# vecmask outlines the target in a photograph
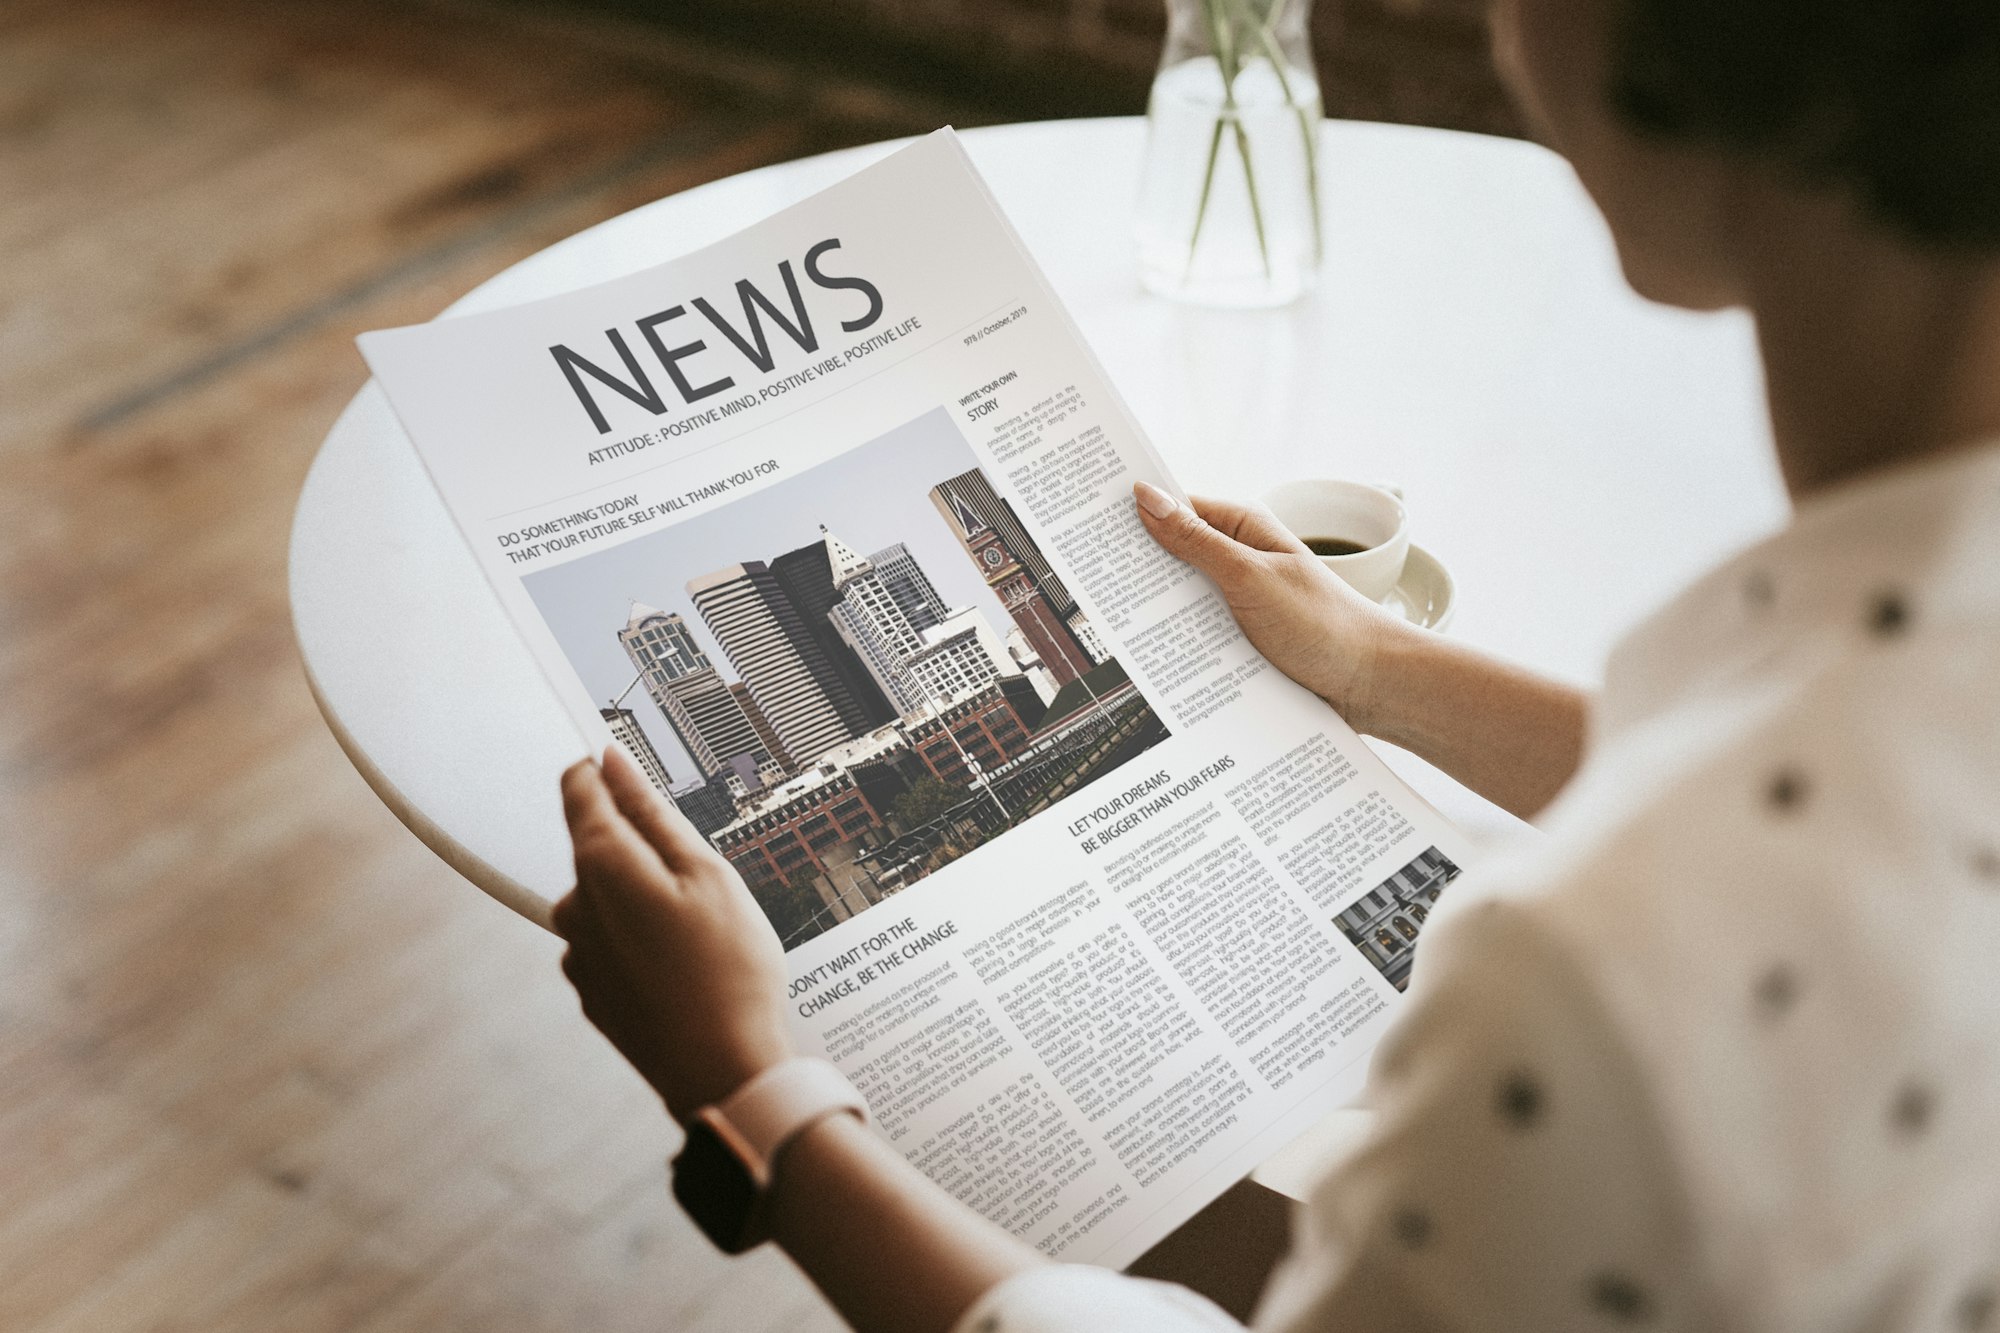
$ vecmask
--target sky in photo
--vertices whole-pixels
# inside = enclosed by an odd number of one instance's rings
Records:
[[[636,673],[617,638],[635,599],[684,617],[698,643],[729,682],[741,679],[686,593],[688,579],[739,563],[765,561],[820,539],[820,524],[864,557],[900,541],[906,545],[949,607],[975,606],[1003,639],[1013,624],[928,496],[931,487],[978,464],[945,408],[939,408],[841,456],[684,521],[523,577],[525,587],[591,696],[602,706],[628,687]],[[642,686],[625,697],[679,787],[700,775]]]

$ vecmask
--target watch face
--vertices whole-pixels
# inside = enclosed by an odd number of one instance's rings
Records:
[[[697,1118],[687,1126],[685,1147],[673,1163],[673,1193],[683,1208],[717,1247],[727,1254],[739,1254],[756,1243],[750,1224],[759,1202],[758,1190],[748,1170],[708,1124]]]

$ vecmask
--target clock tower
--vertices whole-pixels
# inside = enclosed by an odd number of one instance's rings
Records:
[[[980,470],[975,469],[934,487],[930,496],[987,583],[1040,658],[1058,689],[1088,671],[1095,664],[1055,605],[1058,596],[1066,604],[1070,600],[1008,501],[998,495]]]

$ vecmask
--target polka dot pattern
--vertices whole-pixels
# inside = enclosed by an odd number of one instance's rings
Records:
[[[1780,1019],[1792,1011],[1798,1001],[1799,981],[1796,973],[1789,964],[1777,963],[1765,970],[1758,978],[1753,989],[1753,996],[1758,1015],[1768,1020]]]
[[[1545,1098],[1540,1082],[1531,1074],[1518,1070],[1502,1075],[1496,1091],[1496,1110],[1501,1122],[1511,1129],[1522,1131],[1535,1128],[1544,1116]]]
[[[1876,595],[1868,607],[1866,621],[1868,631],[1878,639],[1891,639],[1903,636],[1910,628],[1912,615],[1907,595],[1898,590],[1889,590]]]
[[[1433,1220],[1427,1212],[1412,1208],[1398,1210],[1391,1220],[1391,1232],[1398,1245],[1406,1250],[1415,1251],[1424,1249],[1431,1243],[1435,1228]]]
[[[1889,1119],[1892,1128],[1900,1137],[1911,1138],[1920,1137],[1928,1132],[1936,1115],[1936,1094],[1929,1085],[1912,1080],[1898,1088],[1892,1100]]]
[[[1771,774],[1766,790],[1766,800],[1771,810],[1782,815],[1793,814],[1802,809],[1809,795],[1809,782],[1801,771],[1793,767],[1784,767]]]
[[[1961,981],[1990,1001],[1986,962],[2000,946],[2000,790],[1981,748],[1933,757],[1920,747],[1991,746],[2000,693],[1964,663],[2000,660],[2000,591],[1990,569],[2000,524],[2000,442],[1982,465],[1993,484],[1977,542],[1957,530],[1904,560],[1895,542],[1958,520],[1977,491],[1958,477],[1921,513],[1905,479],[1894,503],[1871,512],[1850,497],[1815,529],[1809,503],[1794,530],[1748,557],[1642,630],[1609,678],[1594,785],[1573,795],[1564,830],[1603,838],[1601,858],[1549,857],[1550,875],[1591,874],[1593,882],[1508,883],[1526,909],[1495,917],[1506,891],[1469,903],[1427,995],[1416,996],[1380,1077],[1423,1073],[1382,1100],[1382,1152],[1356,1155],[1352,1190],[1330,1180],[1310,1207],[1333,1214],[1303,1234],[1369,1237],[1355,1260],[1396,1266],[1394,1283],[1349,1271],[1317,1296],[1318,1330],[1556,1326],[1607,1329],[1684,1327],[1693,1290],[1727,1322],[1811,1323],[1832,1281],[1850,1293],[1849,1323],[1886,1308],[1925,1311],[1908,1328],[2000,1333],[2000,1273],[1990,1246],[2000,1207],[1960,1219],[1941,1245],[1934,1215],[1890,1236],[1871,1217],[1829,1214],[1811,1189],[1769,1221],[1774,1235],[1823,1229],[1864,1260],[1830,1274],[1818,1253],[1745,1271],[1703,1271],[1702,1245],[1731,1189],[1761,1190],[1775,1143],[1804,1165],[1920,1201],[1933,1183],[1972,1184],[1935,1197],[2000,1198],[2000,1179],[1974,1151],[1955,1151],[2000,1115],[1983,1073],[2000,1035],[1952,1023],[1984,1014],[1951,1007]],[[1862,1011],[1901,1030],[1905,1053],[1991,1045],[1966,1062],[1906,1053],[1902,1068],[1859,1056],[1836,1016]],[[1704,1172],[1691,1182],[1648,1112],[1671,1081],[1702,1080],[1725,1095],[1673,1103]],[[1640,771],[1657,750],[1617,742],[1639,725],[1700,741],[1699,773]],[[1897,954],[1879,947],[1891,911],[1917,923]],[[1091,1333],[1195,1333],[1174,1322],[1120,1324]],[[1929,672],[1930,652],[1955,654],[1949,671]],[[1952,1264],[1961,1239],[1980,1267]],[[1007,1333],[1077,1333],[1015,1324]],[[1546,943],[1557,966],[1532,967]]]
[[[1586,1287],[1587,1302],[1594,1311],[1612,1321],[1625,1324],[1644,1324],[1652,1319],[1654,1311],[1652,1298],[1643,1286],[1625,1274],[1614,1271],[1604,1271],[1592,1276]]]

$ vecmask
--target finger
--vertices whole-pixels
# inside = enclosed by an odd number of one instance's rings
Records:
[[[578,880],[577,891],[596,898],[609,888],[615,895],[638,891],[663,891],[672,885],[659,856],[618,809],[596,764],[585,761],[566,770],[562,783],[566,818],[573,844]]]
[[[582,896],[573,888],[555,904],[551,913],[550,922],[558,936],[567,940],[574,940],[579,923],[579,918],[584,910]]]
[[[594,916],[578,921],[576,937],[569,942],[561,960],[562,972],[586,1000],[593,999],[621,975],[624,961],[603,921]]]
[[[624,979],[615,967],[592,951],[572,947],[562,958],[562,971],[576,994],[581,1014],[630,1059],[633,1055],[629,1044],[644,1025],[632,1022],[620,998]]]
[[[604,781],[617,808],[670,867],[682,867],[710,852],[710,847],[682,813],[658,792],[635,762],[616,744],[606,748],[602,766]]]
[[[1309,547],[1262,506],[1199,496],[1190,496],[1190,505],[1213,528],[1236,541],[1261,551],[1291,554],[1311,554]]]
[[[595,801],[594,788],[602,788],[595,761],[587,758],[576,762],[565,770],[560,781],[566,823],[573,829],[592,808]]]
[[[1196,512],[1163,490],[1142,481],[1134,485],[1134,495],[1142,522],[1161,547],[1221,583],[1228,583],[1247,569],[1253,554],[1252,550],[1212,526]]]
[[[622,957],[615,941],[603,923],[593,918],[584,925],[578,941],[563,955],[562,970],[576,992],[583,1016],[650,1081],[665,1068],[664,1047],[652,1007],[634,985],[635,977],[657,976],[658,960],[646,958],[635,964]]]

